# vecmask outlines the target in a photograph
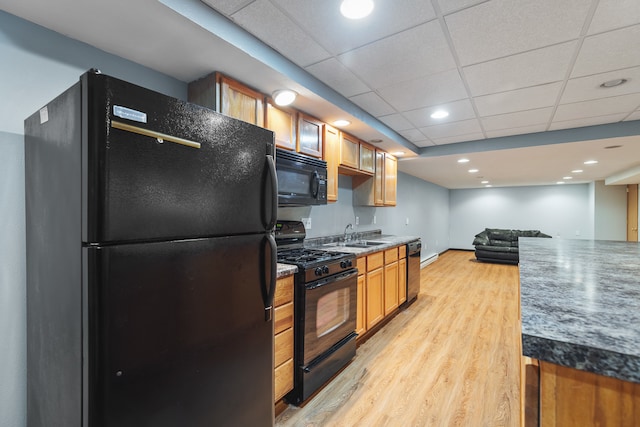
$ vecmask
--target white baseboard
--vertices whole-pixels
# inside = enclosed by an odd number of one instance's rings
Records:
[[[438,253],[433,253],[426,256],[428,257],[421,261],[420,266],[421,269],[434,262],[438,259],[439,255]]]

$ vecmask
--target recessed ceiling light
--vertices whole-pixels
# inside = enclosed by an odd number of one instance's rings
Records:
[[[627,82],[627,79],[621,78],[617,79],[615,79],[607,81],[601,84],[600,87],[607,88],[615,87],[623,84]]]
[[[449,113],[446,111],[442,110],[438,110],[436,111],[430,115],[431,118],[436,119],[440,119],[449,116]]]
[[[456,162],[461,163],[465,163],[469,162],[469,159],[463,158],[460,159]]]
[[[596,160],[587,160],[589,161],[585,161],[584,164],[587,165],[597,164],[599,162]]]
[[[580,169],[575,169],[577,170],[572,170],[571,173],[581,173],[584,171]]]
[[[374,5],[373,0],[345,0],[341,3],[340,10],[343,16],[350,19],[361,19],[369,15],[373,11]]]
[[[471,173],[476,173],[480,170],[476,169],[469,169],[468,172]]]
[[[273,97],[275,103],[280,106],[286,106],[292,104],[296,98],[297,94],[291,90],[286,89],[284,90],[279,90],[273,93],[272,97]]]
[[[403,151],[396,151],[391,153],[395,156],[402,156],[406,153]]]
[[[347,120],[341,119],[333,122],[334,125],[337,126],[347,126],[352,123],[351,122]]]
[[[565,184],[565,182],[563,181],[557,181],[556,184],[560,185],[561,184]]]
[[[493,186],[489,184],[484,186],[487,188],[489,188]]]
[[[570,180],[574,178],[570,176],[566,176],[561,179],[566,180]]]
[[[486,180],[485,180],[480,182],[483,184],[487,184],[490,182]]]

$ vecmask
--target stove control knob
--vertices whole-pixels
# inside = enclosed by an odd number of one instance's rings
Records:
[[[321,267],[317,267],[315,270],[315,275],[317,276],[321,276],[323,273],[323,269]]]
[[[326,265],[322,267],[322,273],[325,274],[329,274],[329,270],[328,265],[327,267]]]
[[[341,268],[345,268],[352,267],[352,265],[353,265],[351,260],[342,260],[340,264]]]

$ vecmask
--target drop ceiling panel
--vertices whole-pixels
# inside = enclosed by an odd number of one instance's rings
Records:
[[[421,141],[425,141],[427,139],[423,133],[416,129],[407,129],[409,130],[401,131],[400,134],[409,140],[413,142]]]
[[[548,126],[545,123],[540,125],[535,125],[505,129],[486,131],[487,138],[495,138],[515,135],[527,133],[533,133],[544,132]]]
[[[266,41],[269,45],[299,65],[304,66],[320,61],[329,57],[329,53],[317,43],[300,28],[293,23],[287,16],[278,9],[273,7],[268,0],[258,0],[232,15],[233,20],[261,39]]]
[[[450,15],[445,18],[456,50],[462,65],[473,64],[575,39],[579,37],[592,0],[540,0],[536,1],[524,0],[492,0]]]
[[[562,86],[562,82],[558,82],[549,84],[537,86],[473,98],[480,116],[489,116],[508,113],[510,112],[541,108],[555,105]]]
[[[476,134],[482,134],[482,130],[477,119],[471,119],[457,122],[441,124],[437,125],[420,128],[420,131],[428,137],[437,143],[437,139],[475,133]]]
[[[202,0],[203,2],[217,10],[226,15],[230,15],[236,12],[247,5],[253,2],[255,0]]]
[[[601,98],[627,94],[629,93],[640,92],[640,67],[635,67],[616,71],[571,79],[568,81],[560,101],[563,104]],[[602,83],[621,78],[627,79],[627,82],[619,86],[607,88],[599,87]]]
[[[337,57],[341,62],[359,76],[366,84],[375,89],[389,85],[394,82],[401,82],[418,78],[427,75],[435,74],[455,67],[455,63],[452,55],[448,48],[438,20],[402,32],[346,53]]]
[[[436,107],[431,107],[404,112],[403,116],[415,126],[419,128],[434,125],[471,119],[475,117],[475,114],[470,99],[465,99],[449,103],[442,104]],[[435,119],[430,117],[431,114],[441,108],[449,112],[449,116],[442,119]]]
[[[632,67],[640,65],[640,25],[633,26],[592,36],[585,38],[570,77],[577,77],[605,72]]]
[[[379,117],[379,119],[388,126],[398,131],[409,129],[414,126],[404,117],[400,114],[396,113],[397,114],[392,114],[385,116]]]
[[[346,97],[368,92],[370,89],[347,68],[336,59],[332,57],[328,59],[307,67],[306,70],[325,83]]]
[[[423,77],[415,80],[402,82],[394,84],[378,89],[377,92],[391,105],[397,110],[401,112],[412,110],[427,106],[435,106],[462,99],[467,97],[467,92],[457,69],[453,69],[439,74]]]
[[[522,127],[536,125],[540,125],[548,123],[552,113],[553,113],[553,108],[545,108],[520,112],[505,114],[482,118],[481,121],[485,131]]]
[[[602,116],[619,113],[624,113],[628,114],[640,106],[640,93],[579,102],[569,104],[565,104],[558,106],[556,113],[554,117],[554,121],[565,121],[591,117]]]
[[[631,25],[640,23],[640,1],[636,0],[600,0],[588,30],[588,34],[593,34],[620,28]]]
[[[422,0],[404,0],[401,8],[394,0],[380,0],[376,1],[374,10],[371,15],[361,20],[351,20],[344,17],[339,12],[340,0],[272,0],[279,8],[293,18],[296,23],[307,31],[314,39],[321,41],[322,45],[334,55],[340,54],[423,23],[434,19],[436,15],[430,2]]]
[[[577,42],[569,42],[553,46],[535,50],[463,68],[463,73],[469,86],[472,95],[477,96],[506,91],[563,80],[571,63],[571,59],[577,46]]]
[[[450,12],[466,8],[473,5],[480,3],[487,0],[438,0],[438,4],[443,14],[449,14]]]
[[[372,115],[377,117],[390,114],[394,112],[395,110],[379,96],[373,92],[369,92],[362,94],[351,97],[350,100],[368,112]]]
[[[627,115],[625,112],[616,114],[601,116],[586,118],[582,118],[564,121],[555,121],[550,125],[549,130],[554,130],[574,128],[589,126],[593,126],[608,123],[617,122],[623,120]]]

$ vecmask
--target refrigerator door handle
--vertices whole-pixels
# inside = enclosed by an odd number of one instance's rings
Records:
[[[275,240],[271,234],[267,234],[266,237],[270,247],[270,257],[269,261],[271,266],[270,270],[270,276],[267,280],[265,276],[265,285],[268,279],[269,282],[269,287],[264,294],[266,296],[265,307],[265,322],[271,322],[273,315],[273,305],[276,287],[277,273],[277,248]]]
[[[269,174],[270,175],[271,191],[272,198],[271,203],[271,207],[270,218],[266,222],[267,230],[272,230],[275,226],[277,220],[278,198],[278,189],[277,174],[274,157],[271,155],[267,155],[266,158]]]
[[[111,120],[111,126],[114,128],[154,138],[161,143],[166,141],[182,145],[193,148],[200,149],[201,147],[201,143],[174,136],[154,131],[115,120]]]

